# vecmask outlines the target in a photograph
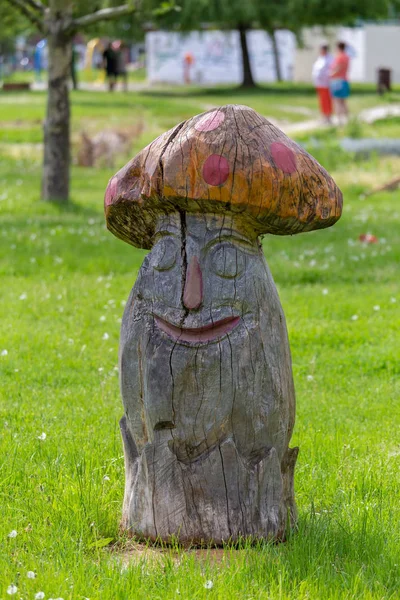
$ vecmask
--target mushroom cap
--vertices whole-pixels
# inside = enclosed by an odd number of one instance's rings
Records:
[[[123,167],[109,182],[105,196],[105,212],[108,229],[118,237],[131,244],[143,248],[151,248],[155,225],[159,215],[179,211],[203,213],[238,214],[257,235],[268,233],[280,235],[294,234],[332,226],[340,217],[342,210],[342,193],[325,169],[307,152],[266,119],[247,106],[228,105],[193,117],[160,136]]]

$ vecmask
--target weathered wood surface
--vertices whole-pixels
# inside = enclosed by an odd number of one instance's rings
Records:
[[[126,474],[122,527],[143,538],[169,540],[173,536],[190,543],[218,543],[243,537],[284,539],[286,528],[296,520],[293,481],[297,450],[288,448],[295,420],[295,397],[287,330],[278,295],[257,236],[270,230],[282,234],[328,226],[340,217],[341,195],[333,180],[313,159],[256,113],[245,107],[227,107],[187,121],[154,142],[110,181],[105,200],[108,227],[118,236],[135,245],[152,249],[143,263],[123,316],[120,350],[120,377],[125,414],[121,421]],[[207,135],[211,139],[207,154]]]
[[[157,216],[162,212],[173,212],[178,209],[191,212],[198,211],[223,214],[227,212],[241,213],[251,230],[258,233],[293,234],[333,225],[340,218],[342,207],[342,195],[332,179],[313,157],[255,111],[245,106],[227,106],[217,110],[192,118],[159,137],[126,165],[110,182],[105,198],[108,229],[126,242],[144,248],[151,248]]]

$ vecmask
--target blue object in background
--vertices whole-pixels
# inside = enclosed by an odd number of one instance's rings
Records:
[[[42,40],[35,46],[34,57],[34,70],[38,81],[42,80],[41,79],[41,75],[42,71],[45,67],[45,51],[47,48],[47,40]]]

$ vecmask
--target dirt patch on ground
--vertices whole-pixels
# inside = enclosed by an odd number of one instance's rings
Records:
[[[0,129],[29,129],[35,126],[42,126],[43,122],[41,119],[25,120],[27,119],[16,119],[18,120],[6,121],[0,121]]]
[[[211,562],[214,564],[222,564],[228,561],[232,561],[243,553],[243,550],[238,550],[226,548],[198,548],[188,549],[169,547],[162,547],[133,541],[129,541],[123,544],[118,544],[110,547],[110,552],[114,558],[120,561],[123,565],[136,564],[143,562],[161,564],[167,559],[171,560],[178,565],[184,558],[193,557],[199,562]]]

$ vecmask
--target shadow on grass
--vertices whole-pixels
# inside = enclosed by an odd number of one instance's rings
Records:
[[[356,579],[362,577],[364,587],[378,581],[388,594],[397,592],[397,578],[395,569],[390,571],[390,576],[380,581],[379,580],[385,561],[396,563],[396,557],[386,548],[388,531],[383,530],[377,535],[377,522],[362,515],[360,520],[351,524],[342,522],[339,515],[334,516],[327,513],[318,516],[315,512],[300,518],[298,528],[291,533],[285,543],[276,543],[265,540],[254,541],[250,539],[243,539],[233,544],[227,543],[220,547],[210,544],[202,548],[194,546],[184,547],[175,540],[168,544],[161,542],[156,543],[137,540],[124,534],[119,540],[113,540],[105,550],[128,566],[138,564],[144,559],[154,568],[158,565],[162,568],[166,561],[178,565],[184,560],[204,568],[204,563],[211,566],[223,563],[226,567],[236,564],[237,573],[242,577],[248,572],[261,581],[281,575],[288,589],[299,580],[312,580],[317,572],[326,579],[326,586],[341,584],[346,588],[351,587]],[[342,580],[345,572],[346,579]]]
[[[66,203],[59,201],[46,201],[40,200],[41,205],[49,205],[55,208],[55,212],[51,216],[56,218],[57,214],[64,217],[69,215],[72,216],[94,217],[99,218],[102,214],[102,205],[99,201],[99,209],[92,207],[86,206],[80,203],[78,203],[72,199],[71,199]]]

